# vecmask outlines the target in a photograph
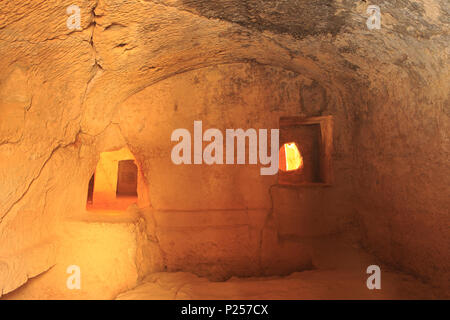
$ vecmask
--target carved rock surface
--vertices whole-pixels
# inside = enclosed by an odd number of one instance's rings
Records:
[[[78,0],[2,0],[0,4],[0,247],[0,297],[55,265],[66,233],[62,232],[66,219],[85,210],[88,183],[101,152],[129,147],[137,160],[146,182],[139,187],[140,207],[150,207],[158,213],[148,224],[157,223],[155,233],[148,232],[147,253],[137,257],[137,274],[147,271],[189,271],[201,276],[256,276],[304,270],[311,259],[307,238],[339,233],[350,234],[383,261],[443,288],[450,286],[449,191],[450,182],[449,149],[450,116],[448,51],[450,3],[446,0],[377,1],[382,13],[381,30],[367,30],[367,1],[339,0],[288,1],[230,0]],[[171,148],[170,133],[177,128],[191,128],[194,120],[204,120],[205,126],[219,128],[277,128],[279,116],[334,116],[333,163],[335,182],[330,188],[318,189],[271,188],[277,181],[277,177],[262,177],[254,166],[231,167],[174,166],[168,158]],[[66,8],[75,3],[81,10],[81,30],[68,30]],[[203,245],[195,235],[200,228],[207,239]],[[285,266],[285,259],[294,253],[296,263]],[[144,256],[157,262],[152,267],[143,262]],[[160,263],[158,250],[169,250]],[[229,228],[231,232],[216,233],[219,228]],[[207,216],[220,209],[225,213]],[[166,220],[168,215],[181,222]],[[233,220],[232,213],[242,215]],[[233,252],[241,245],[241,253]]]

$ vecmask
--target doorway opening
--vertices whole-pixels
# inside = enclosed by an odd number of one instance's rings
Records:
[[[102,152],[94,173],[90,179],[88,187],[87,202],[87,210],[125,210],[131,205],[138,202],[138,184],[139,170],[133,155],[128,148],[123,148],[119,150],[108,152]]]
[[[116,197],[137,197],[137,187],[138,169],[136,165],[134,160],[120,160],[118,164],[118,174],[116,192]]]

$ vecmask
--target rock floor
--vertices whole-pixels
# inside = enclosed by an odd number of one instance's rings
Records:
[[[382,290],[370,290],[365,286],[368,275],[345,270],[315,270],[294,273],[285,277],[251,278],[232,278],[224,282],[212,282],[189,273],[156,273],[147,277],[144,283],[133,289],[117,296],[116,300],[132,300],[136,299],[147,300],[186,300],[190,299],[197,300],[231,300],[235,299],[248,300],[334,299],[432,299],[438,297],[435,289],[410,276],[386,271],[382,276]]]
[[[313,270],[298,272],[285,276],[257,277],[248,278],[234,277],[222,282],[215,282],[188,272],[170,272],[151,273],[139,282],[134,255],[136,238],[139,228],[135,225],[138,217],[132,212],[97,211],[95,215],[91,213],[73,217],[67,221],[58,261],[52,269],[29,281],[19,289],[2,297],[2,299],[69,299],[168,300],[178,299],[209,300],[271,300],[310,299],[432,299],[448,297],[448,293],[423,282],[412,276],[393,270],[368,253],[350,238],[339,235],[333,235],[310,239]],[[66,283],[67,276],[66,269],[69,264],[81,265],[82,275],[82,290],[67,290]],[[366,272],[367,267],[374,264],[379,265],[381,269],[381,290],[368,290],[366,283],[369,276]]]

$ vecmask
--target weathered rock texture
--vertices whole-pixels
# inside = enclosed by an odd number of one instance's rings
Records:
[[[132,259],[136,261],[136,274],[154,271],[189,271],[214,280],[237,276],[284,274],[312,268],[310,238],[347,231],[382,260],[444,288],[450,287],[449,224],[449,75],[448,71],[449,3],[445,0],[405,1],[374,1],[382,10],[382,30],[369,30],[365,27],[367,2],[348,0],[281,1],[137,0],[81,0],[77,1],[3,0],[0,5],[0,197],[0,297],[56,264],[66,262],[78,252],[67,251],[63,260],[57,253],[64,243],[63,220],[85,210],[88,183],[102,152],[128,147],[133,153],[144,178],[139,187],[139,205],[148,229]],[[174,166],[170,160],[170,134],[176,128],[192,128],[193,120],[203,120],[204,126],[219,128],[277,128],[279,116],[334,116],[333,158],[334,183],[330,188],[289,188],[277,185],[277,178],[260,176],[257,166]],[[81,7],[82,31],[68,31],[66,8],[74,3]]]

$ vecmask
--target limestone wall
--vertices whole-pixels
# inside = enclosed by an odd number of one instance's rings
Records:
[[[167,79],[132,96],[120,106],[112,121],[118,123],[125,138],[140,164],[149,186],[148,193],[158,228],[157,232],[168,270],[186,270],[216,278],[233,275],[280,274],[311,267],[310,250],[302,243],[302,239],[343,231],[353,219],[350,172],[352,155],[350,143],[351,125],[344,120],[348,117],[339,107],[335,99],[319,84],[299,74],[256,64],[227,64],[189,72]],[[226,129],[278,129],[280,116],[311,116],[333,115],[336,123],[334,164],[337,178],[332,187],[297,187],[285,188],[278,186],[278,176],[261,176],[260,165],[175,165],[171,160],[171,152],[176,143],[171,141],[171,133],[178,128],[186,128],[193,134],[194,120],[202,120],[204,132],[209,128],[217,128],[225,134]],[[283,237],[295,240],[282,245]],[[314,96],[316,100],[304,98]]]
[[[309,267],[307,238],[346,230],[357,238],[363,234],[365,246],[393,265],[440,284],[449,270],[448,230],[448,69],[449,5],[447,0],[407,1],[376,1],[382,11],[382,29],[367,30],[367,3],[363,1],[268,1],[243,1],[161,0],[148,1],[84,0],[77,3],[81,10],[81,30],[68,30],[66,10],[74,1],[3,0],[0,6],[0,215],[0,295],[13,290],[55,264],[61,235],[62,220],[85,209],[88,183],[102,153],[129,146],[144,176],[139,183],[139,205],[149,211],[158,230],[148,232],[152,246],[162,249],[167,270],[189,270],[220,279],[233,274],[282,273]],[[204,120],[204,126],[220,128],[251,127],[275,128],[280,115],[333,115],[335,123],[333,162],[335,182],[331,188],[288,188],[276,186],[276,177],[260,177],[257,166],[209,167],[202,166],[176,167],[167,159],[171,146],[169,138],[173,128],[190,127],[195,119]]]

